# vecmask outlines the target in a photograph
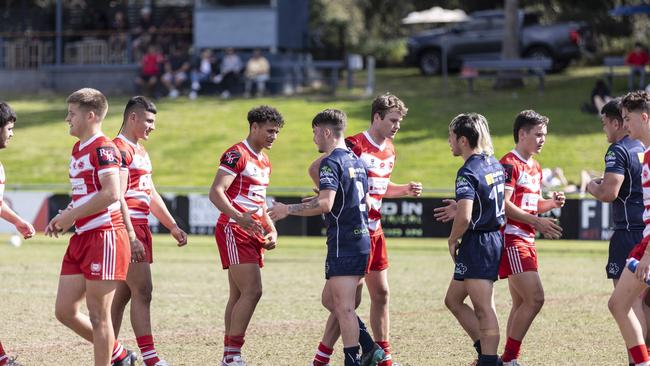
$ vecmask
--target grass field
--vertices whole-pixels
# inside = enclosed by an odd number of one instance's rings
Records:
[[[580,169],[603,170],[602,158],[607,144],[597,116],[580,113],[579,106],[588,98],[595,79],[601,76],[603,68],[572,68],[565,73],[548,76],[545,95],[538,95],[535,82],[523,89],[512,91],[494,91],[490,81],[481,80],[477,85],[477,94],[470,97],[465,94],[465,84],[451,75],[449,93],[444,94],[440,77],[423,77],[414,69],[379,69],[376,93],[389,91],[401,97],[410,109],[396,140],[399,161],[393,175],[395,182],[419,179],[428,190],[450,189],[461,160],[451,158],[447,141],[447,125],[453,117],[462,112],[478,112],[485,115],[490,123],[497,156],[501,156],[513,147],[511,128],[515,114],[522,109],[533,108],[551,118],[547,144],[539,158],[544,166],[562,166],[570,180],[578,181]],[[327,107],[342,108],[349,116],[349,134],[366,129],[369,122],[370,99],[359,97],[357,92],[349,93],[343,90],[337,99],[323,96],[304,96],[288,98],[238,99],[225,101],[212,97],[202,97],[193,102],[186,98],[160,100],[157,129],[147,144],[155,169],[155,180],[162,191],[176,191],[175,187],[191,187],[194,191],[205,192],[212,181],[219,156],[229,146],[245,137],[248,129],[245,115],[251,107],[263,103],[277,107],[285,117],[286,124],[270,155],[273,167],[270,191],[291,187],[303,187],[308,192],[309,181],[305,173],[308,165],[317,155],[312,139],[311,120],[316,113]],[[17,111],[19,118],[14,139],[9,149],[0,153],[0,159],[6,167],[9,189],[19,184],[56,184],[64,191],[68,190],[67,164],[71,147],[75,140],[68,135],[68,128],[64,121],[66,108],[64,95],[31,95],[6,99]],[[118,130],[126,97],[112,97],[109,101],[110,107],[104,130],[110,136],[114,136]],[[617,80],[619,92],[624,80]]]
[[[540,269],[546,292],[546,303],[526,339],[520,361],[525,365],[610,365],[627,363],[622,340],[606,306],[612,285],[605,277],[604,266],[608,250],[605,242],[569,241],[539,241]],[[178,249],[169,236],[155,236],[153,323],[158,352],[173,365],[216,365],[222,350],[223,312],[228,293],[226,272],[221,270],[217,250],[211,237],[191,237],[189,247]],[[324,244],[322,238],[280,237],[279,248],[267,254],[263,272],[264,294],[248,331],[244,354],[250,365],[304,366],[310,360],[319,341],[327,314],[319,302],[323,279]],[[475,356],[471,343],[443,304],[443,297],[453,269],[444,240],[389,239],[392,330],[393,357],[404,365],[466,365]],[[55,320],[53,311],[60,261],[65,250],[66,241],[39,237],[26,242],[19,248],[8,246],[8,236],[0,236],[0,276],[2,283],[0,338],[10,354],[17,354],[24,365],[88,365],[91,361],[91,347]],[[496,283],[496,300],[502,334],[500,350],[503,346],[509,299],[506,281]],[[131,326],[125,326],[121,338],[129,348],[136,348]],[[358,313],[368,320],[368,299],[366,293]],[[342,357],[339,341],[332,365],[340,366]]]

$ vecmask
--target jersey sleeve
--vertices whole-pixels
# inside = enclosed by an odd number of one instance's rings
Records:
[[[604,158],[605,166],[605,173],[613,173],[621,175],[625,175],[626,168],[627,164],[627,155],[622,147],[618,145],[610,145],[606,153]]]
[[[462,168],[458,171],[455,186],[456,201],[463,199],[467,199],[474,200],[477,187],[477,180],[474,174],[465,168]]]
[[[121,160],[120,169],[123,170],[128,170],[129,165],[131,164],[133,160],[133,156],[131,152],[126,146],[118,144],[115,145],[118,149],[120,153]]]
[[[518,167],[512,162],[507,159],[502,159],[501,164],[504,170],[504,181],[505,189],[514,190],[517,181],[520,173]]]
[[[361,149],[360,142],[357,136],[350,136],[345,139],[345,143],[348,148],[358,157],[362,156],[361,155]]]
[[[92,156],[91,162],[99,175],[101,175],[119,171],[121,164],[121,155],[117,148],[113,142],[108,141],[108,142],[103,143],[95,148],[95,152]]]
[[[331,159],[326,158],[321,161],[319,169],[319,190],[331,190],[336,191],[338,188],[340,177],[340,170],[338,164]]]
[[[245,159],[242,154],[236,147],[232,147],[222,154],[220,161],[219,169],[222,170],[231,175],[237,175],[243,171],[245,167]]]

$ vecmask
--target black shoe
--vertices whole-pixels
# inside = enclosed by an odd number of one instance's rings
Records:
[[[111,366],[134,366],[137,359],[137,354],[129,350],[127,350],[127,356],[123,359],[119,361],[114,362]]]
[[[385,353],[381,347],[375,343],[372,350],[366,353],[361,355],[361,363],[360,361],[361,366],[376,366],[385,357]]]

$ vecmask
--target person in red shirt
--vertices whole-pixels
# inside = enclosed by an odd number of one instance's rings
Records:
[[[140,89],[142,94],[149,96],[156,96],[156,90],[161,72],[161,66],[164,61],[164,57],[160,52],[157,46],[152,44],[148,46],[147,53],[142,56],[140,75],[135,79],[136,86]]]
[[[639,77],[639,89],[645,89],[645,84],[644,80],[645,76],[645,69],[646,65],[650,64],[650,56],[648,52],[644,46],[640,42],[636,42],[633,50],[626,56],[625,61],[626,65],[630,66],[630,71],[628,83],[628,89],[632,90],[634,83],[634,78],[637,74]]]
[[[168,366],[167,362],[159,358],[152,335],[150,311],[152,289],[151,266],[153,262],[152,241],[148,217],[152,213],[168,230],[179,246],[187,245],[187,234],[179,228],[160,195],[156,190],[152,178],[152,165],[148,154],[140,140],[148,140],[150,133],[155,130],[156,106],[142,95],[129,99],[125,108],[122,127],[118,136],[113,140],[121,154],[122,164],[120,171],[121,185],[125,195],[123,205],[128,206],[129,221],[125,221],[128,230],[132,253],[132,258],[126,281],[118,284],[112,307],[112,316],[115,334],[118,335],[125,307],[131,300],[131,323],[145,366]]]
[[[284,124],[283,117],[274,107],[260,106],[250,110],[247,117],[249,124],[249,133],[245,140],[230,147],[222,154],[219,166],[209,193],[210,200],[220,212],[215,231],[215,236],[223,269],[228,270],[229,286],[229,297],[225,312],[224,352],[221,366],[245,366],[241,353],[246,330],[262,293],[261,273],[260,269],[263,265],[264,250],[274,249],[277,241],[277,231],[267,212],[266,191],[270,181],[271,165],[268,157],[262,150],[271,148]]]
[[[14,212],[9,206],[4,204],[3,197],[5,185],[5,173],[2,164],[0,164],[0,218],[12,223],[25,239],[29,239],[34,235],[35,231],[32,225]],[[13,129],[17,118],[16,114],[10,106],[4,102],[0,102],[0,149],[6,148],[10,140],[13,136]],[[18,366],[20,365],[7,355],[0,342],[0,366]]]
[[[637,300],[648,288],[647,282],[650,272],[650,252],[647,247],[650,240],[650,172],[650,145],[650,95],[644,91],[635,91],[624,96],[621,102],[624,127],[629,133],[628,137],[639,141],[646,147],[641,174],[644,207],[643,218],[645,225],[643,233],[643,238],[632,250],[628,256],[628,262],[632,259],[639,261],[634,272],[627,266],[624,270],[608,302],[608,307],[618,326],[634,365],[650,366],[650,360],[642,327],[639,320],[631,310],[633,305]]]
[[[62,263],[55,307],[55,315],[59,321],[94,345],[94,366],[132,365],[133,358],[115,339],[110,313],[111,303],[119,281],[125,281],[131,255],[128,238],[121,211],[120,199],[121,195],[119,178],[120,154],[113,142],[101,132],[102,122],[108,110],[108,101],[100,91],[85,87],[73,93],[67,98],[68,110],[66,121],[70,125],[69,133],[80,140],[73,146],[69,169],[69,175],[72,188],[72,203],[52,219],[47,226],[45,235],[57,237],[66,232],[74,225],[75,233],[71,238]],[[79,311],[84,297],[88,310],[88,316]]]

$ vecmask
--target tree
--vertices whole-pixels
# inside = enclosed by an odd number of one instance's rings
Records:
[[[518,0],[505,0],[504,13],[505,17],[504,24],[504,33],[501,56],[502,59],[515,59],[520,57],[519,52],[519,33],[520,29],[519,18],[519,7]],[[504,88],[523,87],[523,79],[519,75],[519,71],[501,71],[496,81],[494,87],[497,88]]]

